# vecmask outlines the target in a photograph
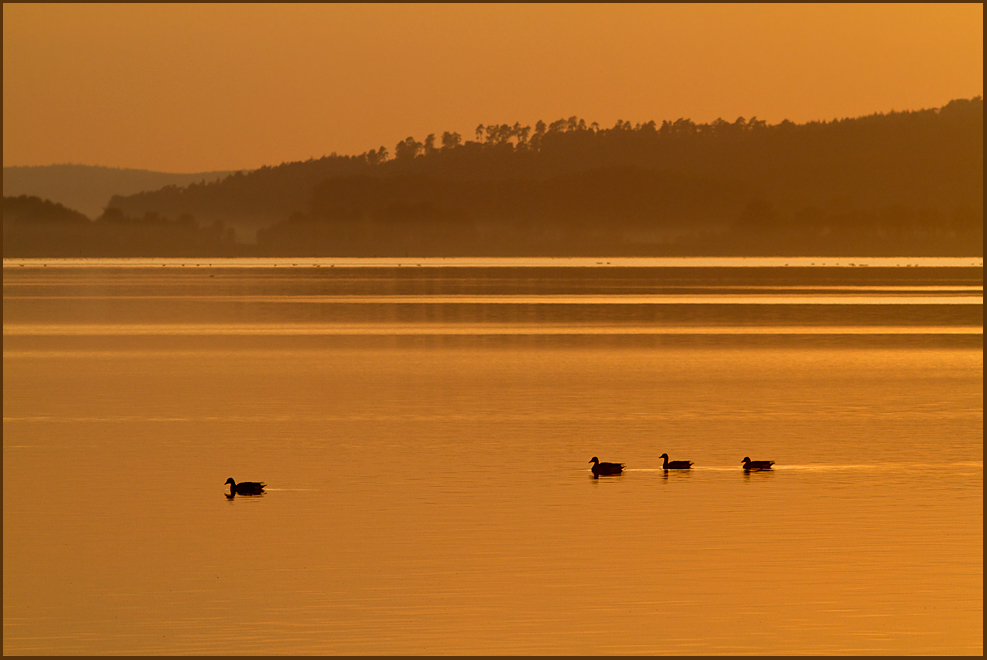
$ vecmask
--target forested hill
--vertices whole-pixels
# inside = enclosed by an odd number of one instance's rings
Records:
[[[79,211],[93,219],[103,212],[113,195],[128,195],[144,191],[157,190],[167,185],[185,186],[193,182],[215,181],[233,173],[229,171],[178,174],[144,170],[70,164],[41,166],[16,166],[3,168],[3,197],[31,196],[45,199]]]
[[[749,254],[754,255],[983,255],[983,98],[952,101],[943,108],[883,114],[826,122],[769,124],[756,119],[696,124],[686,119],[602,128],[574,117],[549,123],[478,126],[472,137],[449,133],[413,138],[355,156],[332,156],[231,175],[219,181],[113,198],[108,205],[122,218],[193,219],[197,225],[235,228],[242,243],[257,228],[257,245],[240,245],[243,253],[298,256],[581,255]]]

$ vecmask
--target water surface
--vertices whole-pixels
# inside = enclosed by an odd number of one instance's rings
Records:
[[[942,653],[983,654],[983,349],[982,260],[834,263],[600,259],[564,260],[336,260],[240,262],[5,260],[3,277],[4,653],[496,653],[583,654],[624,653]],[[267,481],[266,495],[227,500],[223,483],[228,478]],[[593,479],[587,461],[593,456],[628,464],[624,476]],[[658,455],[695,461],[692,471],[664,473]],[[743,473],[742,457],[778,461],[771,472]]]

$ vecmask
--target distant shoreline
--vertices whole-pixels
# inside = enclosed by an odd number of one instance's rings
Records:
[[[626,268],[630,267],[645,268],[872,268],[918,267],[923,268],[983,268],[983,257],[904,257],[608,257],[411,257],[397,258],[375,257],[323,257],[301,258],[270,257],[176,258],[3,258],[3,268],[78,267],[125,268],[175,267],[238,268],[310,268],[314,267],[371,268],[413,267],[472,268]]]

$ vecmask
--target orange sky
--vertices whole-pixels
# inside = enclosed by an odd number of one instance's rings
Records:
[[[411,136],[453,130],[471,138],[476,124],[548,121],[573,115],[611,127],[617,118],[637,122],[687,117],[697,122],[755,116],[773,123],[786,118],[797,122],[944,105],[948,100],[983,95],[983,5],[43,5],[3,4],[3,166],[75,163],[183,172],[249,168],[335,153],[355,154]]]

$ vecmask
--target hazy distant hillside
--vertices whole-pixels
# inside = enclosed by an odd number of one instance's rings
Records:
[[[168,185],[185,186],[193,182],[212,181],[227,176],[233,172],[210,172],[187,174],[175,174],[141,170],[79,165],[52,165],[28,167],[3,167],[3,197],[34,196],[52,201],[80,211],[92,219],[100,215],[113,195],[132,195],[143,191],[156,190]]]
[[[68,208],[61,204],[31,196],[20,196],[16,197],[4,197],[2,209],[3,221],[5,225],[15,225],[29,227],[75,226],[79,227],[88,225],[92,222],[83,214],[75,210]]]
[[[978,98],[953,101],[941,108],[796,125],[786,121],[773,125],[752,118],[696,124],[686,119],[602,128],[574,117],[536,126],[480,125],[471,141],[453,133],[407,140],[355,156],[332,156],[238,173],[217,180],[114,196],[88,236],[93,253],[144,255],[230,253],[282,256],[743,255],[827,255],[832,256],[983,255],[983,101]],[[24,223],[9,225],[4,217],[4,255],[15,256],[6,241],[17,239],[20,251],[33,240]],[[46,250],[44,243],[31,246],[32,255]]]
[[[109,209],[94,221],[78,212],[56,203],[33,196],[3,197],[3,257],[100,257],[237,256],[234,232],[218,222],[202,228],[191,216],[186,215],[170,220],[151,213],[139,218],[127,217],[117,210]]]
[[[471,141],[453,133],[401,141],[391,152],[385,146],[357,156],[334,156],[258,169],[213,183],[114,197],[110,204],[133,217],[152,211],[171,218],[185,212],[204,222],[222,221],[238,228],[267,227],[258,233],[259,251],[324,254],[431,254],[509,252],[593,253],[606,247],[615,253],[648,254],[741,250],[764,254],[944,251],[982,254],[983,198],[983,102],[978,98],[953,101],[942,108],[796,125],[787,121],[772,126],[755,119],[696,124],[686,119],[602,128],[575,117],[547,124],[479,126]]]

